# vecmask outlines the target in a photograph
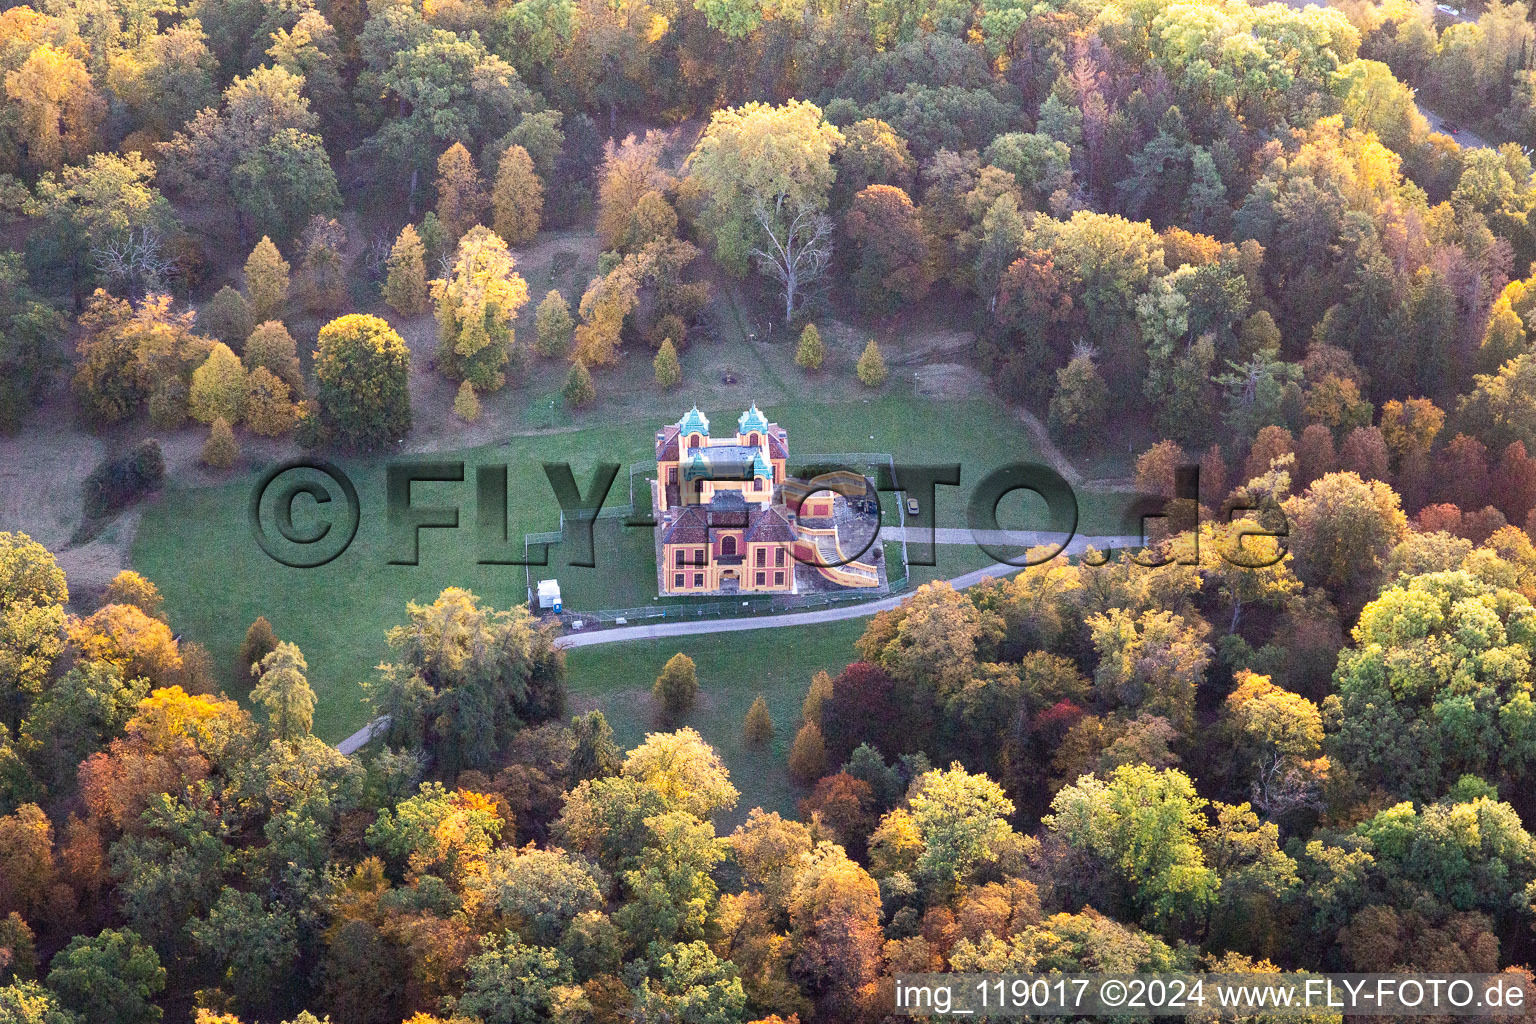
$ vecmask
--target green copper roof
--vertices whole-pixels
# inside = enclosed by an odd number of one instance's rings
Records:
[[[679,424],[680,434],[685,437],[690,434],[696,432],[705,436],[709,436],[709,420],[695,405],[682,419]]]
[[[744,412],[738,420],[738,435],[745,435],[753,430],[766,431],[768,426],[766,418],[758,409],[754,402],[748,411]]]
[[[773,472],[772,467],[764,457],[761,450],[758,450],[754,456],[753,463],[753,472],[754,476],[767,476],[771,477]]]

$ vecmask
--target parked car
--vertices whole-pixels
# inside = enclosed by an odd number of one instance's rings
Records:
[[[1445,134],[1453,136],[1457,135],[1460,131],[1459,124],[1449,121],[1443,121],[1442,127]]]
[[[906,510],[908,515],[915,516],[919,514],[919,504],[916,498],[910,496],[906,502]]]

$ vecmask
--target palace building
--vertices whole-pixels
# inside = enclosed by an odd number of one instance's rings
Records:
[[[710,420],[696,407],[655,434],[656,476],[653,486],[653,509],[656,521],[659,589],[665,595],[798,592],[797,568],[809,567],[834,586],[879,586],[878,568],[858,561],[823,566],[817,561],[840,563],[836,520],[837,496],[829,490],[806,494],[803,487],[789,489],[796,499],[793,509],[784,502],[788,453],[788,432],[767,420],[754,404],[736,420],[734,432],[712,436]]]

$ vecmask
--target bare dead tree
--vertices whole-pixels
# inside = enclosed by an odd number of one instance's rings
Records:
[[[387,262],[392,249],[391,243],[386,238],[374,238],[364,247],[363,258],[365,269],[371,279],[382,280],[387,274]]]
[[[798,206],[790,216],[785,209],[786,197],[781,195],[771,207],[763,200],[755,201],[753,213],[767,239],[766,244],[751,251],[762,271],[778,279],[784,287],[787,321],[793,317],[798,295],[808,285],[822,277],[830,263],[832,254],[832,223],[827,215],[809,206]]]
[[[177,269],[174,259],[165,253],[162,240],[152,227],[130,231],[126,237],[95,249],[91,253],[92,263],[117,291],[136,297],[164,288]]]

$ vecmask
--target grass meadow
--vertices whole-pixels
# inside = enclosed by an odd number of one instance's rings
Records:
[[[521,566],[478,564],[475,528],[474,467],[495,464],[508,466],[510,536],[558,528],[558,509],[540,464],[568,460],[582,488],[599,460],[629,464],[651,459],[653,430],[693,404],[685,393],[657,408],[651,418],[516,436],[501,443],[427,458],[466,462],[465,483],[416,484],[413,505],[458,507],[460,529],[421,531],[418,565],[392,564],[384,501],[386,456],[334,460],[356,485],[361,522],[351,547],[319,569],[288,568],[266,557],[252,538],[247,503],[264,466],[258,464],[213,487],[170,486],[146,505],[132,551],[133,566],[161,586],[170,618],[184,635],[207,646],[229,692],[244,695],[249,685],[236,676],[236,651],[250,621],[265,614],[278,634],[304,650],[319,699],[314,726],[321,738],[335,742],[363,724],[368,716],[358,686],[388,654],[385,631],[403,620],[407,602],[430,602],[447,586],[466,586],[494,607],[509,607],[525,601],[525,572]],[[997,465],[1033,456],[1028,432],[1005,408],[988,400],[933,402],[911,394],[890,393],[867,400],[770,406],[765,411],[789,430],[791,452],[890,451],[900,460],[962,463],[962,487],[939,489],[937,512],[940,525],[963,525],[968,487]],[[719,703],[701,708],[700,731],[724,750],[737,743],[741,717],[758,689],[766,693],[782,732],[790,726],[789,711],[816,666],[841,667],[862,622],[796,630],[793,640],[772,629],[696,641],[702,679],[719,679]],[[572,610],[639,606],[656,602],[650,529],[621,529],[610,519],[597,531],[596,568],[569,567],[560,546],[551,548],[549,569],[534,569],[534,578],[557,577]],[[691,644],[673,640],[664,644],[624,644],[572,653],[570,689],[576,698],[620,702],[647,691],[665,657]],[[913,567],[913,583],[956,575],[990,561],[974,548],[940,547],[937,567]],[[615,714],[612,721],[626,742],[638,739],[649,724],[643,715]],[[1084,533],[1111,518],[1089,496],[1081,495]],[[322,510],[302,496],[295,507],[295,528],[310,529]],[[711,405],[706,412],[728,430],[739,410]],[[620,474],[608,504],[628,501],[628,475]],[[1022,500],[1011,515],[1004,509],[1003,526],[1027,526]]]

